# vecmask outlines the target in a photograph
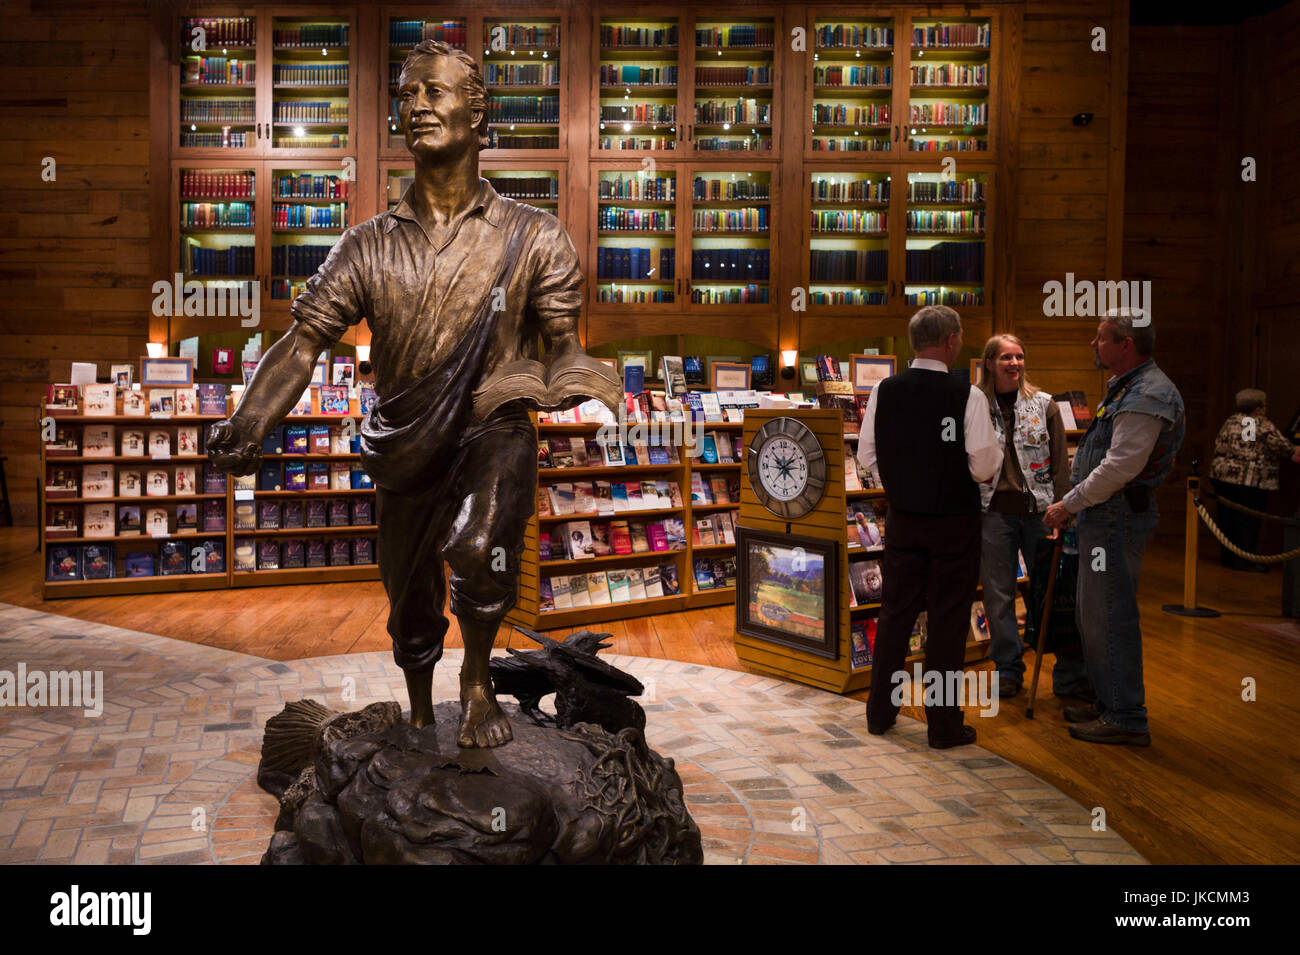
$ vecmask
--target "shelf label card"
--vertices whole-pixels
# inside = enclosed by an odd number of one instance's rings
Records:
[[[255,491],[248,489],[238,489],[234,491],[234,500],[239,501],[254,501]]]

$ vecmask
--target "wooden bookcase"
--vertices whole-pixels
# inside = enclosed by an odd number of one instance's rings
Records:
[[[917,305],[934,300],[957,304],[972,342],[1006,324],[998,213],[1006,214],[1013,188],[1006,132],[1015,126],[1007,92],[1019,52],[1003,36],[1010,13],[1000,5],[919,4],[665,5],[643,10],[624,3],[511,5],[226,5],[197,3],[165,15],[168,61],[154,64],[154,83],[167,87],[169,117],[153,151],[172,166],[257,168],[254,233],[196,236],[216,248],[252,243],[257,265],[247,280],[261,285],[263,328],[287,327],[289,298],[305,278],[272,271],[272,247],[333,242],[338,233],[322,230],[303,237],[274,229],[270,183],[276,171],[318,171],[351,175],[345,222],[353,225],[389,207],[388,174],[411,163],[394,126],[395,72],[416,41],[426,37],[448,40],[482,64],[492,96],[533,100],[544,122],[493,120],[497,136],[551,136],[555,145],[497,146],[481,153],[484,171],[538,173],[560,180],[559,198],[538,203],[564,221],[582,257],[587,283],[581,326],[584,341],[593,346],[639,337],[649,321],[660,334],[697,334],[813,353],[823,344],[870,336],[899,336]],[[182,22],[192,16],[230,17],[249,46],[223,46],[227,59],[251,62],[256,77],[232,84],[190,83],[194,51],[181,47]],[[290,148],[274,118],[277,104],[319,99],[347,105],[339,147]],[[180,146],[182,106],[230,99],[252,114],[242,148]],[[767,281],[725,281],[692,266],[694,252],[767,253]],[[694,179],[763,178],[770,197],[728,206],[694,199]],[[634,247],[652,250],[637,265],[656,269],[661,249],[674,251],[674,276],[600,274],[601,249]],[[615,174],[675,181],[673,201],[602,197],[598,186]],[[764,234],[695,230],[695,214],[756,208],[768,218]],[[332,26],[348,28],[348,45],[307,50],[276,43],[277,29]],[[892,184],[888,199],[817,199],[813,185],[830,179]],[[331,65],[347,65],[347,82],[318,87],[284,83],[283,67]],[[603,228],[613,208],[636,213],[671,213],[672,228]],[[174,215],[167,262],[154,262],[159,275],[174,273],[182,229]],[[202,327],[179,316],[163,334],[173,343]],[[724,82],[709,70],[748,69],[743,82]],[[870,141],[877,149],[827,148],[837,146]],[[826,253],[844,253],[829,272]]]
[[[379,580],[377,563],[246,571],[234,570],[236,542],[245,540],[331,538],[336,539],[375,538],[377,526],[338,525],[318,528],[234,529],[236,502],[270,499],[338,499],[369,496],[374,514],[374,489],[341,489],[325,491],[238,491],[230,477],[224,477],[221,493],[146,495],[142,486],[140,495],[82,496],[81,477],[86,465],[113,464],[115,492],[123,469],[166,471],[170,490],[174,489],[176,467],[192,467],[196,473],[196,492],[200,490],[206,455],[170,455],[164,458],[136,455],[87,456],[83,454],[47,453],[45,441],[41,442],[40,548],[43,580],[42,597],[51,598],[219,589],[234,587],[368,580]],[[167,511],[168,533],[151,536],[142,525],[139,533],[87,537],[83,522],[77,535],[51,537],[46,528],[53,509],[72,508],[83,521],[86,506],[109,505],[116,531],[120,531],[120,506],[137,506],[143,512],[155,506]],[[163,540],[199,544],[208,539],[222,542],[226,566],[222,571],[163,574],[155,562],[154,576],[125,577],[125,554],[132,552],[157,553]],[[79,414],[54,417],[55,427],[75,430],[80,448],[86,426],[113,425],[118,452],[123,429],[168,431],[171,446],[175,448],[177,427],[196,426],[201,434],[222,415],[159,417],[131,415],[89,416]],[[78,548],[96,544],[113,545],[115,552],[114,578],[49,581],[48,560],[51,546],[70,545]],[[47,485],[52,469],[65,468],[77,475],[79,492],[74,496],[47,496]],[[360,456],[353,453],[331,454],[265,454],[267,463],[295,460],[305,462],[354,461]],[[282,424],[339,424],[347,417],[359,424],[360,415],[301,415],[286,417]],[[202,531],[204,501],[221,501],[223,530]],[[186,503],[196,506],[198,527],[191,531],[178,530],[176,508]],[[186,564],[193,562],[192,548],[186,548]]]
[[[521,566],[519,601],[508,619],[527,627],[549,629],[730,603],[734,598],[735,586],[701,588],[694,573],[695,561],[733,558],[734,544],[695,545],[693,530],[696,520],[723,511],[737,511],[739,503],[692,504],[692,474],[700,474],[705,480],[714,475],[734,475],[742,465],[734,463],[709,463],[692,456],[684,441],[677,445],[679,464],[549,468],[539,469],[539,491],[558,482],[609,480],[612,484],[627,480],[669,481],[678,486],[682,507],[619,511],[613,516],[588,513],[539,517],[535,510],[527,526]],[[685,531],[685,546],[677,550],[613,555],[577,559],[539,560],[539,532],[570,521],[623,519],[652,521],[670,517],[682,520]],[[541,611],[539,584],[542,578],[627,567],[673,564],[681,593],[677,595],[596,606]],[[562,424],[537,424],[539,438],[594,438],[601,426],[594,423]],[[740,423],[703,422],[700,431],[726,433],[734,444],[740,434]]]

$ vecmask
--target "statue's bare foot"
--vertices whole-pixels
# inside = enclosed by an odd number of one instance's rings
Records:
[[[489,748],[499,746],[512,740],[513,736],[508,719],[498,704],[490,684],[462,684],[461,691],[462,716],[457,740],[458,746],[465,748]]]

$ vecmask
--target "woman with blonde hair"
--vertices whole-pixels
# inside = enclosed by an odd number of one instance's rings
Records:
[[[1032,565],[1039,541],[1048,536],[1041,515],[1069,490],[1068,454],[1060,411],[1049,394],[1036,388],[1026,379],[1024,343],[1014,335],[1004,334],[991,337],[983,350],[980,386],[988,399],[993,428],[1004,448],[1003,469],[989,482],[980,485],[983,520],[981,575],[990,639],[990,655],[998,668],[1000,697],[1014,697],[1023,685],[1025,666],[1022,657],[1024,648],[1017,625],[1015,604],[1018,569],[1017,552],[1022,552],[1027,565]],[[1091,689],[1081,660],[1062,660],[1059,654],[1053,676],[1055,693],[1087,699]]]

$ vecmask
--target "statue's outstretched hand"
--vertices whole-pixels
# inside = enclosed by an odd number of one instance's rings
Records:
[[[209,459],[218,470],[235,475],[247,475],[257,472],[262,462],[262,449],[260,443],[252,439],[245,429],[229,418],[213,424],[208,431],[206,448]]]

